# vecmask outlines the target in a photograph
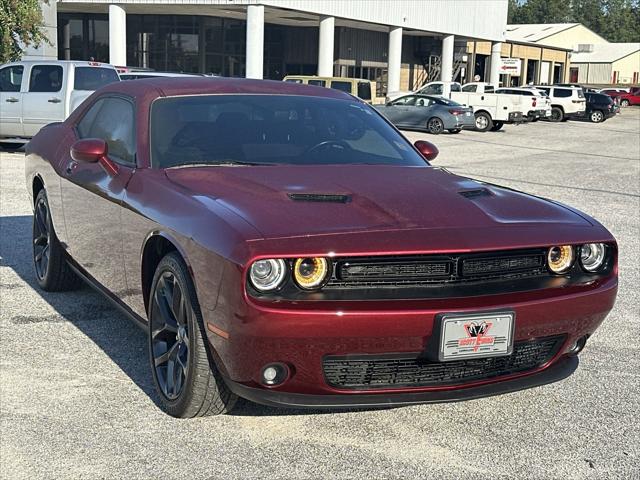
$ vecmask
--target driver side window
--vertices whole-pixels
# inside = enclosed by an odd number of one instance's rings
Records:
[[[78,124],[77,129],[80,138],[99,138],[105,140],[108,146],[109,157],[120,164],[135,165],[135,129],[134,124],[135,118],[133,104],[121,98],[112,97],[98,99],[85,114]]]

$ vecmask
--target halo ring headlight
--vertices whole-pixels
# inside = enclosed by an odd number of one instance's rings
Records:
[[[598,271],[603,265],[606,259],[606,245],[602,243],[592,243],[588,244],[585,244],[580,247],[580,263],[583,269],[588,272],[591,273]]]
[[[573,265],[575,257],[574,248],[569,245],[562,245],[560,246],[553,246],[549,248],[547,255],[547,263],[550,270],[556,274],[561,274],[567,272]]]
[[[325,283],[329,276],[330,272],[330,266],[328,261],[322,257],[309,257],[307,258],[299,258],[295,260],[293,268],[293,277],[297,285],[304,290],[311,290],[319,288]]]
[[[251,266],[249,272],[249,278],[253,286],[259,291],[264,292],[275,290],[282,284],[286,276],[287,270],[285,261],[282,259],[262,259],[254,262]]]

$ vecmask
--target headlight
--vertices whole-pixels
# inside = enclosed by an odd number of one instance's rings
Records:
[[[300,288],[307,290],[318,288],[323,284],[328,277],[329,273],[329,264],[325,258],[318,257],[314,258],[300,258],[295,261],[293,271],[293,278]]]
[[[548,265],[550,270],[554,273],[558,274],[563,273],[570,269],[574,261],[574,250],[572,246],[564,245],[562,246],[554,246],[549,249],[547,256]]]
[[[251,265],[249,273],[250,281],[256,289],[263,292],[273,290],[279,287],[282,283],[286,276],[286,265],[283,259],[266,259],[264,260],[258,260]]]
[[[601,243],[593,243],[580,246],[580,262],[585,271],[594,272],[601,268],[604,263],[606,256],[606,246]]]

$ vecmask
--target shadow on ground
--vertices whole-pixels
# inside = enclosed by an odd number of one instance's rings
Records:
[[[46,322],[68,322],[72,324],[95,343],[136,385],[158,405],[158,395],[153,384],[148,357],[146,333],[111,304],[109,300],[84,284],[79,290],[70,292],[43,292],[36,282],[31,261],[32,255],[30,244],[32,216],[0,216],[0,266],[9,267],[56,311],[56,314],[40,316],[16,315],[9,320],[16,325]],[[241,399],[231,414],[239,416],[267,416],[335,413],[336,410],[317,410],[273,408],[252,403]],[[1,289],[7,292],[22,287],[18,284],[4,283]],[[374,409],[351,409],[348,411],[362,411]]]

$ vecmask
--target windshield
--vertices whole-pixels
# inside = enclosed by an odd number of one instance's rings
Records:
[[[85,67],[75,67],[74,89],[77,90],[93,91],[103,86],[120,80],[115,70],[111,68]]]
[[[157,99],[152,106],[150,132],[152,163],[155,168],[165,168],[183,165],[283,164],[298,165],[343,164],[378,164],[412,166],[424,166],[426,162],[377,112],[367,105],[350,101],[306,96],[272,95],[206,95]]]

